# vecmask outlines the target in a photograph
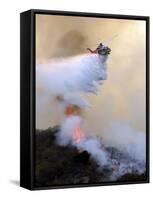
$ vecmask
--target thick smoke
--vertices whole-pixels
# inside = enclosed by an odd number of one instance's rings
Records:
[[[91,18],[89,23],[89,18],[71,17],[47,16],[37,16],[36,33],[36,58],[38,69],[36,78],[38,82],[37,88],[36,109],[37,128],[44,129],[62,123],[62,128],[59,137],[63,138],[63,143],[60,145],[65,145],[69,143],[76,145],[79,150],[84,149],[88,150],[102,167],[106,165],[115,167],[114,174],[111,178],[114,179],[119,176],[126,173],[135,172],[142,173],[145,169],[145,125],[145,48],[145,23],[141,21],[101,19]],[[90,75],[92,65],[87,66],[88,55],[86,55],[86,47],[95,48],[97,43],[106,41],[116,33],[120,34],[116,39],[109,44],[113,52],[108,60],[109,65],[108,70],[108,78],[102,86],[98,88],[98,95],[87,95],[87,100],[84,99],[84,91],[90,90],[89,92],[97,93],[97,85],[96,81],[87,87]],[[64,111],[66,104],[68,104],[72,102],[79,104],[82,108],[86,108],[84,114],[84,120],[88,121],[88,126],[84,130],[87,136],[80,145],[73,143],[72,136],[72,132],[66,131],[69,126],[69,121],[65,121]],[[106,150],[107,146],[116,148],[123,153],[119,160],[115,159],[110,159],[110,155]],[[62,73],[64,71],[66,80],[70,73],[73,78],[72,84],[68,81],[66,88],[61,84],[64,79]],[[86,84],[85,88],[80,74],[74,77],[76,72],[73,68],[78,67],[82,74],[86,73],[87,79],[83,79]],[[64,104],[58,101],[52,96],[61,95],[65,98]],[[63,67],[67,65],[67,61],[72,66],[71,70],[67,74]],[[57,75],[51,78],[47,75],[51,72]],[[63,71],[55,72],[62,65]],[[95,57],[89,61],[94,63],[96,66]],[[84,71],[81,70],[81,66],[86,66]],[[101,136],[102,140],[97,139],[97,136]],[[75,88],[72,95],[71,96],[72,88]],[[77,94],[81,87],[82,92]],[[78,80],[81,80],[77,86],[76,84]],[[53,57],[58,57],[57,61]],[[106,76],[106,71],[104,66],[104,71]],[[68,56],[72,56],[69,60]],[[86,61],[82,62],[84,58]],[[75,55],[82,54],[79,56]]]
[[[139,132],[145,132],[145,73],[145,22],[137,20],[127,20],[88,18],[60,16],[38,15],[36,17],[36,61],[38,65],[50,62],[56,57],[64,57],[86,53],[86,47],[94,48],[101,42],[106,42],[117,33],[119,36],[109,43],[109,45],[113,52],[108,61],[109,66],[108,71],[109,76],[102,88],[98,91],[98,96],[93,95],[87,96],[88,102],[92,105],[92,109],[86,109],[85,116],[87,120],[92,126],[93,129],[92,134],[104,135],[105,130],[105,126],[110,126],[111,123],[115,121],[119,122],[122,121],[132,127]],[[57,125],[60,119],[57,115],[53,115],[51,111],[56,107],[57,109],[60,105],[42,92],[42,91],[40,87],[37,92],[42,93],[41,101],[37,102],[36,127],[41,129],[45,129],[51,126]]]
[[[57,60],[53,62],[47,64],[43,64],[37,65],[36,72],[37,72],[36,76],[37,80],[37,86],[41,88],[41,90],[45,90],[52,95],[63,95],[71,93],[79,92],[92,93],[96,93],[97,90],[96,83],[100,83],[99,82],[106,79],[106,75],[105,56],[100,56],[97,54],[89,54],[85,55],[77,56],[74,57],[61,60]]]
[[[88,136],[88,132],[86,130],[83,125],[84,125],[83,119],[79,116],[72,116],[66,117],[62,124],[59,132],[57,136],[57,143],[63,146],[72,145],[77,147],[79,151],[86,151],[90,153],[92,159],[96,161],[98,169],[100,170],[104,170],[106,169],[114,172],[107,175],[107,180],[115,180],[125,174],[129,174],[133,173],[138,174],[142,174],[145,170],[145,161],[146,157],[145,144],[145,138],[143,133],[137,133],[129,127],[123,127],[126,125],[117,124],[113,124],[110,130],[107,130],[107,136],[102,138]],[[83,134],[81,139],[78,143],[74,138],[74,133],[75,129],[78,124],[80,124]],[[113,158],[110,151],[107,150],[111,148],[115,148],[116,155]]]
[[[142,132],[138,132],[127,124],[123,122],[115,122],[111,124],[110,123],[110,127],[107,127],[104,138],[104,143],[108,145],[107,146],[115,147],[119,149],[121,151],[126,153],[130,155],[132,159],[135,159],[139,161],[145,162],[146,158],[146,143],[145,134]],[[108,133],[110,134],[107,134]]]
[[[83,127],[83,120],[80,116],[76,116],[74,115],[66,118],[61,126],[59,134],[57,136],[57,140],[58,144],[64,146],[68,145],[72,145],[76,146],[79,150],[83,151],[85,150],[89,152],[91,154],[92,158],[96,160],[99,166],[103,167],[104,166],[108,164],[107,155],[106,151],[103,148],[102,144],[99,139],[91,137],[88,137],[86,130]],[[81,126],[81,130],[83,131],[83,134],[81,139],[78,143],[75,139],[74,141],[74,133],[75,129],[78,124],[82,125]]]
[[[36,70],[36,82],[37,87],[36,90],[37,94],[36,99],[37,109],[37,124],[41,123],[44,118],[46,120],[45,123],[49,123],[51,125],[46,119],[45,115],[47,111],[51,112],[55,120],[55,116],[61,116],[63,112],[64,107],[68,104],[73,104],[77,105],[82,108],[89,106],[89,103],[82,97],[84,93],[92,93],[96,94],[97,92],[98,85],[103,83],[101,82],[107,78],[106,64],[106,60],[107,56],[100,56],[97,54],[82,54],[84,55],[77,56],[61,59],[57,59],[51,62],[44,64],[37,65]],[[57,102],[58,97],[64,98],[64,103]],[[58,120],[56,123],[60,123]],[[57,109],[54,110],[55,106]],[[59,113],[58,111],[59,107]]]
[[[92,159],[96,161],[98,169],[101,170],[113,171],[114,172],[106,175],[107,182],[109,178],[110,181],[116,180],[125,174],[141,174],[145,172],[146,168],[146,151],[145,134],[136,131],[126,124],[122,123],[114,123],[109,127],[107,127],[106,134],[103,135],[103,137],[89,136],[86,128],[84,125],[84,121],[82,117],[75,115],[65,118],[60,128],[60,130],[57,136],[57,143],[62,146],[72,145],[78,148],[79,151],[86,151],[90,154]],[[75,129],[78,124],[80,124],[83,134],[81,139],[78,143],[74,138],[74,133]],[[113,158],[111,151],[115,152],[116,155]],[[107,149],[112,149],[110,151]]]

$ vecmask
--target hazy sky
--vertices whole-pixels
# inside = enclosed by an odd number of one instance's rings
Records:
[[[92,105],[92,108],[86,110],[85,115],[86,120],[91,124],[93,129],[96,134],[99,134],[105,131],[105,126],[115,122],[125,123],[139,131],[145,132],[145,73],[146,64],[145,66],[146,59],[145,50],[146,40],[145,42],[146,34],[146,25],[145,21],[133,20],[106,19],[98,18],[70,17],[66,16],[36,15],[36,64],[46,62],[55,57],[65,57],[83,53],[87,53],[86,48],[88,47],[95,49],[98,43],[102,42],[108,45],[112,50],[111,54],[108,59],[108,78],[104,83],[97,96],[91,94],[87,97]],[[37,124],[37,128],[46,128],[52,125],[54,116],[53,116],[48,113],[41,120],[41,116],[36,116],[38,120]],[[111,42],[111,40],[116,34],[117,36]]]

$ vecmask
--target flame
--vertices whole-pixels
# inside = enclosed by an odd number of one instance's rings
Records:
[[[81,139],[85,138],[84,137],[84,134],[82,130],[81,131],[81,126],[80,122],[79,122],[74,129],[73,138],[73,139],[76,143],[80,143]],[[81,108],[79,108],[79,107],[75,105],[69,104],[66,108],[65,113],[67,117],[71,116],[72,115],[80,115],[81,113]]]
[[[80,143],[81,139],[85,138],[84,137],[84,133],[82,132],[80,123],[78,124],[77,124],[74,130],[73,138],[76,143]]]
[[[68,105],[65,112],[67,116],[74,114],[75,114],[75,107],[73,105],[69,105],[69,107]]]
[[[81,108],[79,106],[71,104],[69,104],[66,108],[65,113],[67,116],[74,115],[80,115],[81,113]]]

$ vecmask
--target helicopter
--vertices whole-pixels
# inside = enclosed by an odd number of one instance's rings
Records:
[[[106,46],[102,43],[101,42],[95,50],[91,50],[90,48],[87,48],[88,51],[90,51],[90,53],[102,55],[106,55],[110,54],[111,50],[108,46]]]

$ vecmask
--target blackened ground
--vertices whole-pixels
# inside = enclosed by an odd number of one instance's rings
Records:
[[[44,130],[43,131],[39,130],[36,131],[36,146],[35,159],[36,163],[35,170],[35,184],[37,187],[42,186],[51,186],[80,184],[101,183],[106,181],[106,174],[110,174],[110,171],[105,169],[105,170],[100,171],[95,161],[91,159],[90,154],[86,151],[80,151],[75,147],[70,145],[70,146],[63,147],[56,144],[56,135],[59,129],[60,128],[56,127],[55,128]],[[145,174],[138,175],[134,174],[125,174],[124,176],[120,177],[118,181],[140,181],[145,180]],[[114,148],[111,153],[114,154]]]

